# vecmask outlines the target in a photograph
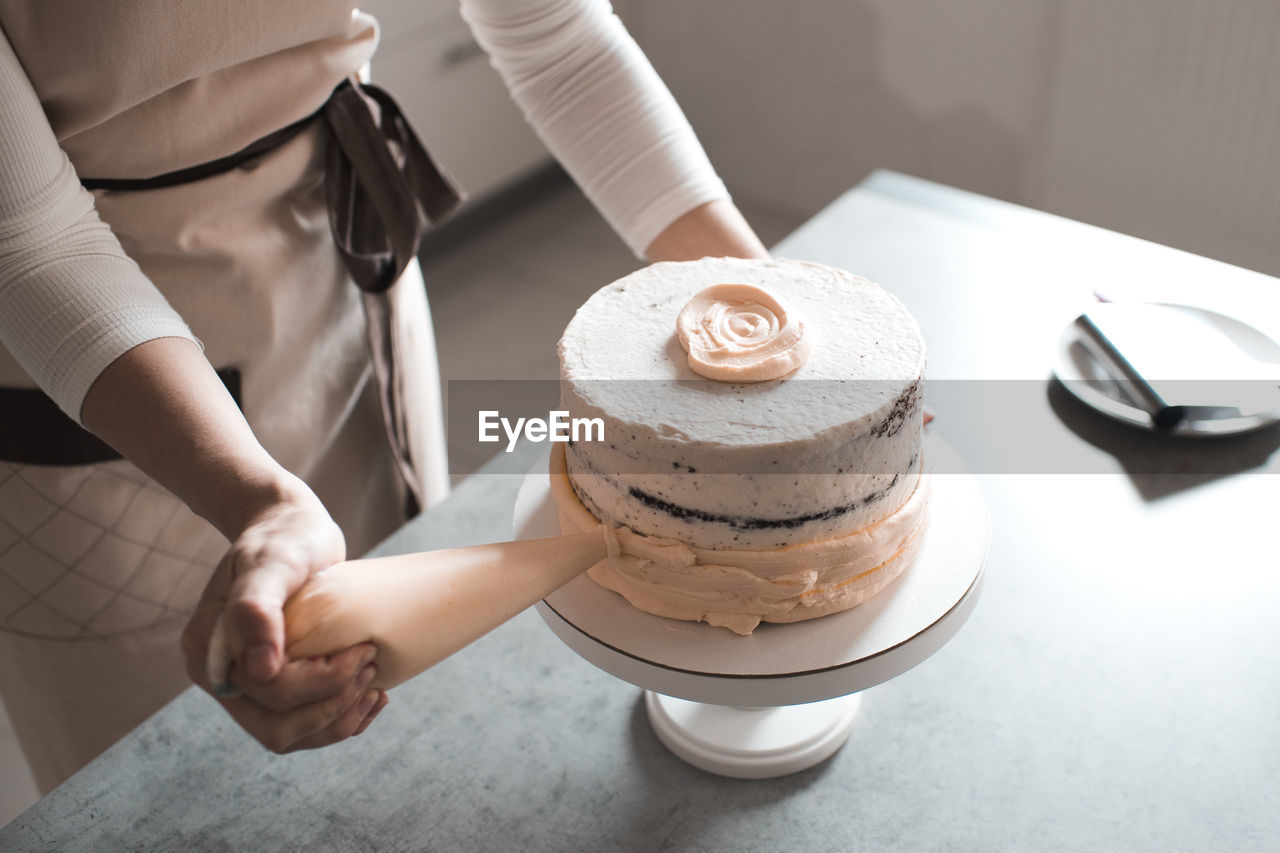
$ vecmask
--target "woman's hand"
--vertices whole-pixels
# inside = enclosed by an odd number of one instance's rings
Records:
[[[220,701],[237,722],[271,750],[282,752],[325,745],[362,732],[386,703],[385,694],[371,689],[373,647],[364,644],[317,660],[285,661],[283,603],[314,573],[344,558],[345,547],[341,533],[311,489],[273,460],[256,439],[231,396],[197,346],[184,338],[158,338],[133,347],[105,369],[87,393],[81,413],[84,424],[216,527],[233,544],[212,577],[182,638],[190,678]],[[225,629],[236,655],[230,670],[231,686],[241,691],[240,697],[218,696],[207,674],[205,662],[213,629],[225,609]]]
[[[363,732],[388,702],[385,692],[368,687],[376,675],[375,646],[365,643],[329,656],[290,661],[285,658],[283,605],[314,573],[343,559],[345,548],[341,532],[312,493],[299,483],[293,494],[253,514],[214,573],[182,637],[187,669],[193,681],[214,696],[241,726],[273,752],[282,753],[328,745]],[[206,665],[211,637],[219,617],[224,618],[225,639],[234,656],[228,675],[229,686],[212,683]]]

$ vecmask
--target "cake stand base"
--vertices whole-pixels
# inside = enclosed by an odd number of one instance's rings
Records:
[[[737,708],[694,702],[645,691],[645,703],[650,723],[659,740],[678,757],[699,769],[723,776],[742,779],[763,779],[788,775],[813,767],[833,755],[845,742],[851,733],[860,702],[859,693],[809,704],[762,708]]]

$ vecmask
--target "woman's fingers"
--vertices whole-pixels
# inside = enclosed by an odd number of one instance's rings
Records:
[[[376,702],[378,691],[366,689],[375,674],[374,667],[370,666],[336,694],[282,713],[269,710],[247,697],[220,701],[236,721],[269,750],[281,754],[330,744],[349,736],[358,726]],[[374,694],[371,701],[367,694]]]
[[[307,706],[290,716],[296,716],[296,720],[287,720],[279,736],[285,744],[279,747],[268,745],[274,751],[281,754],[307,749],[316,749],[336,743],[349,737],[356,729],[376,703],[378,691],[353,685],[350,689],[335,697]]]
[[[376,647],[366,642],[330,656],[288,661],[272,680],[264,682],[242,676],[237,668],[232,669],[231,683],[247,697],[268,710],[283,712],[335,695],[362,676],[376,656]]]
[[[386,706],[389,702],[389,695],[384,691],[380,691],[378,700],[351,736],[354,737],[363,733]]]
[[[330,745],[364,731],[388,702],[385,692],[369,686],[377,675],[377,666],[371,663],[377,649],[370,644],[361,644],[331,657],[289,662],[274,680],[265,684],[236,678],[234,668],[232,682],[245,688],[245,695],[234,698],[218,697],[206,680],[197,681],[198,685],[212,693],[239,725],[269,750],[280,754]]]
[[[345,546],[341,532],[314,495],[308,492],[304,497],[280,503],[261,512],[235,540],[229,553],[232,582],[227,593],[226,624],[233,646],[242,652],[237,659],[246,677],[263,682],[273,679],[286,662],[284,608],[286,601],[306,583],[309,577],[343,559]]]
[[[366,689],[355,704],[322,730],[297,742],[290,751],[321,748],[339,742],[362,732],[386,703],[385,693],[374,689]]]
[[[302,569],[282,563],[254,565],[249,571],[237,564],[237,577],[230,589],[226,611],[231,629],[235,632],[244,651],[242,658],[244,674],[256,681],[264,682],[274,678],[285,661],[283,607],[286,600],[306,579],[308,566]]]

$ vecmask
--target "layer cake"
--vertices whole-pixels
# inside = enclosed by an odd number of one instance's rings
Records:
[[[760,621],[783,622],[812,618],[855,606],[890,583],[914,557],[927,516],[927,488],[921,476],[922,390],[925,350],[918,326],[900,302],[877,285],[839,269],[799,261],[722,259],[651,265],[599,290],[578,310],[560,340],[561,406],[575,418],[600,418],[604,440],[571,442],[552,458],[552,483],[565,533],[602,525],[616,531],[614,554],[591,569],[591,578],[648,612],[751,632]]]

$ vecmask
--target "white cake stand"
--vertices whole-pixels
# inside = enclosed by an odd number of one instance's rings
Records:
[[[741,637],[723,628],[656,617],[633,608],[626,600],[582,575],[536,605],[539,613],[556,635],[577,654],[606,672],[644,689],[649,720],[658,738],[680,758],[706,771],[737,778],[769,778],[797,772],[822,762],[841,747],[851,733],[861,691],[903,673],[936,652],[958,631],[976,605],[990,539],[989,517],[978,485],[972,474],[933,474],[929,528],[915,562],[883,592],[853,610],[804,622],[761,625],[750,637]],[[517,539],[559,534],[545,458],[526,478],[517,497],[514,520]],[[952,450],[934,435],[926,438],[925,453],[939,471],[965,471]]]

